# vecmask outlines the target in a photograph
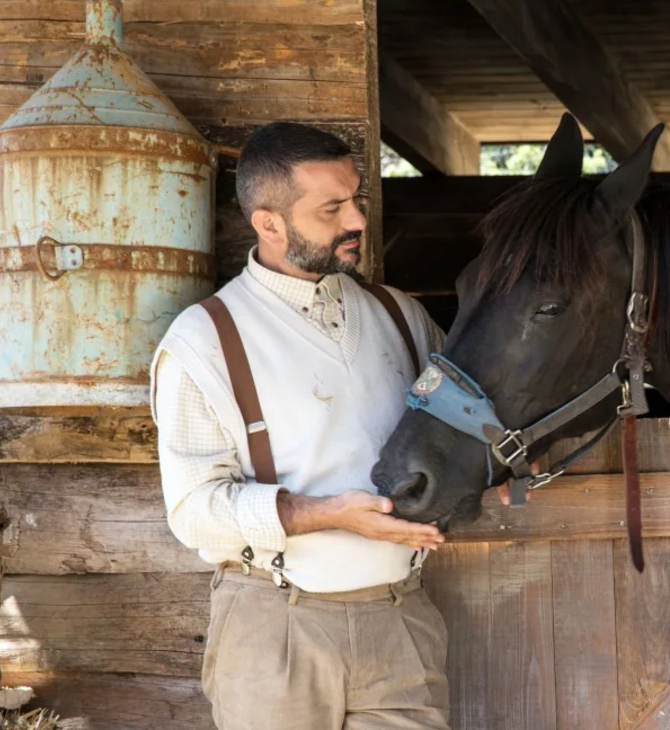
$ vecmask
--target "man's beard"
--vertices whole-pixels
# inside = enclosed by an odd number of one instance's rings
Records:
[[[349,251],[356,256],[354,260],[344,261],[337,256],[337,249],[344,243],[360,239],[363,231],[351,231],[336,237],[328,248],[311,243],[289,222],[287,222],[287,232],[288,246],[285,258],[286,262],[305,272],[323,275],[342,273],[359,278],[356,268],[361,258],[360,250]]]

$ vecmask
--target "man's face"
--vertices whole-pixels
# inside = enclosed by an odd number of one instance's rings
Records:
[[[322,275],[337,273],[353,273],[361,258],[360,246],[362,233],[366,225],[366,219],[361,209],[360,178],[350,157],[337,161],[303,163],[294,167],[293,181],[298,197],[286,217],[286,249],[285,258],[288,263],[306,272]]]

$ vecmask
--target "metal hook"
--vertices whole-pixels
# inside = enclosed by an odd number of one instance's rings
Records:
[[[61,278],[69,270],[79,269],[83,264],[83,255],[82,250],[79,246],[71,244],[63,244],[48,236],[42,236],[38,240],[35,246],[36,262],[38,269],[44,278],[50,281],[55,281]],[[50,273],[46,268],[42,259],[42,246],[49,245],[54,246],[57,270],[57,273]]]

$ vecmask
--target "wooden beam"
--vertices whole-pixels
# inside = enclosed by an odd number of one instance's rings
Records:
[[[364,234],[361,248],[362,258],[360,269],[362,274],[370,281],[381,282],[384,276],[383,261],[383,222],[381,176],[380,145],[381,140],[379,86],[378,68],[379,64],[378,51],[377,0],[363,0],[365,35],[364,50],[365,54],[366,90],[366,124],[365,145],[366,151],[365,166],[366,174],[363,182],[368,196],[367,200],[366,215],[368,224]]]
[[[587,28],[572,5],[566,0],[539,2],[535,0],[469,0],[471,4],[503,39],[518,53],[535,73],[610,153],[617,160],[622,161],[635,150],[647,132],[660,121],[645,98],[625,77],[614,60],[604,48],[595,34]],[[654,159],[653,170],[670,170],[670,137],[666,134],[659,142]]]
[[[422,172],[438,171],[447,175],[476,175],[479,171],[479,143],[468,131],[409,74],[392,58],[382,55],[379,61],[379,80],[382,138]]]
[[[548,486],[534,492],[528,505],[522,509],[511,509],[502,505],[494,489],[484,495],[482,516],[471,525],[455,525],[448,538],[454,541],[472,542],[481,541],[497,542],[504,541],[519,541],[576,540],[625,538],[627,534],[624,476],[619,474],[581,475],[561,477]],[[670,473],[649,473],[641,475],[644,536],[649,537],[670,537]]]

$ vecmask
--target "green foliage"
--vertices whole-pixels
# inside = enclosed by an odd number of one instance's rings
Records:
[[[526,144],[493,145],[487,144],[481,146],[480,171],[482,175],[531,175],[535,173],[547,148],[545,144]],[[609,172],[615,168],[616,164],[609,154],[599,145],[590,143],[585,145],[583,173],[589,175]]]
[[[536,172],[546,149],[546,144],[535,144],[526,143],[500,145],[486,144],[481,146],[480,175],[531,175]],[[382,177],[418,177],[422,174],[407,161],[382,142],[381,149],[381,167]],[[609,154],[599,145],[588,142],[585,146],[583,173],[589,175],[607,173],[615,168],[616,164]]]
[[[381,173],[382,177],[420,177],[422,173],[393,150],[382,142],[381,145]]]

